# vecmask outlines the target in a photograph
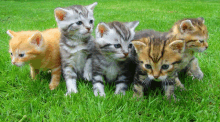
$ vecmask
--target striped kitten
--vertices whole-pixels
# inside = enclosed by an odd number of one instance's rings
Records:
[[[175,23],[169,32],[165,32],[163,33],[152,30],[146,30],[140,31],[135,34],[134,40],[137,40],[144,37],[148,37],[152,35],[159,36],[167,38],[172,41],[173,40],[185,40],[186,47],[185,54],[184,58],[180,66],[179,70],[187,68],[192,73],[195,78],[201,79],[203,78],[203,74],[198,64],[198,60],[194,57],[194,53],[197,52],[201,52],[205,51],[208,47],[207,38],[208,40],[208,32],[206,27],[204,24],[204,19],[201,17],[198,18],[186,19],[184,19],[179,21]],[[177,76],[176,81],[176,85],[182,87],[180,88],[184,88],[183,84],[180,81]]]
[[[174,92],[174,79],[176,75],[179,64],[182,60],[182,52],[184,52],[185,46],[185,45],[184,41],[180,40],[176,40],[171,42],[171,43],[167,40],[162,40],[159,38],[150,37],[146,38],[140,38],[142,39],[132,41],[138,56],[138,60],[139,60],[135,75],[134,82],[134,96],[142,97],[144,92],[144,88],[148,88],[151,83],[151,82],[162,81],[161,83],[164,89],[166,95],[169,100],[172,95],[175,99]]]
[[[131,72],[134,71],[134,67],[132,64],[131,60],[128,58],[129,52],[132,46],[131,41],[133,38],[135,33],[135,29],[139,23],[138,21],[134,21],[134,22],[123,23],[119,22],[111,22],[107,24],[105,23],[99,23],[96,29],[96,39],[95,44],[96,42],[95,48],[93,48],[92,61],[92,78],[94,94],[96,96],[100,95],[101,96],[105,96],[104,87],[104,80],[109,83],[115,83],[116,87],[115,94],[120,94],[121,92],[124,96],[125,94],[125,90],[127,89],[127,85],[130,83],[133,78],[133,74],[135,74]]]
[[[88,53],[88,48],[87,44],[94,38],[91,36],[94,26],[93,8],[97,5],[97,2],[96,2],[92,4],[87,6],[75,5],[65,8],[57,8],[54,10],[55,14],[55,17],[59,28],[61,32],[60,48],[62,68],[65,80],[66,80],[67,91],[66,95],[67,95],[73,92],[76,93],[78,92],[76,82],[77,78],[83,78],[83,74],[88,71],[83,71],[88,69],[90,68],[85,68],[85,64],[86,64],[89,52]]]
[[[192,74],[192,76],[200,80],[201,79],[203,78],[203,73],[200,68],[198,63],[198,59],[194,57],[194,53],[197,52],[201,52],[205,51],[208,47],[207,38],[208,40],[208,33],[207,28],[204,24],[205,21],[204,18],[200,17],[198,18],[188,19],[184,19],[177,22],[174,25],[167,36],[167,38],[171,38],[173,40],[180,39],[184,39],[185,41],[186,46],[186,50],[184,53],[184,58],[180,64],[179,70],[186,69],[187,69],[188,74]],[[178,77],[175,80],[177,84],[177,86],[179,86],[182,88],[184,88]]]

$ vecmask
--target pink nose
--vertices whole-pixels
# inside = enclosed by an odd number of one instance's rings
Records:
[[[125,57],[129,56],[128,55],[128,53],[124,53]]]
[[[89,31],[90,31],[91,28],[85,28]]]
[[[155,78],[156,79],[160,76],[158,75],[153,77]]]

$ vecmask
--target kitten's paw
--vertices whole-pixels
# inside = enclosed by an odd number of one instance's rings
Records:
[[[106,96],[105,93],[98,92],[98,90],[95,90],[94,93],[95,96],[101,96],[105,97]]]
[[[175,86],[178,86],[175,88],[179,87],[181,91],[186,90],[183,84],[179,84]]]
[[[194,74],[194,77],[199,80],[203,80],[202,79],[204,75],[202,71],[198,72],[200,73]]]
[[[77,91],[67,91],[65,95],[66,96],[70,96],[71,98],[71,93],[77,93],[79,91],[75,90]]]
[[[77,89],[73,88],[69,88],[71,89],[68,89],[65,95],[68,96],[68,95],[71,96],[71,93],[77,93],[78,92]]]
[[[93,73],[84,73],[83,76],[84,79],[90,81],[92,80],[92,76],[91,78],[92,74]]]
[[[60,83],[50,83],[49,86],[50,90],[54,90],[59,84]]]
[[[124,90],[120,90],[120,91],[113,93],[116,94],[120,94],[125,95],[125,91]]]

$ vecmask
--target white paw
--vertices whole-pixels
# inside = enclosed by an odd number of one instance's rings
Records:
[[[115,94],[120,94],[125,95],[125,90],[120,90],[114,93]]]
[[[67,95],[71,96],[71,93],[77,93],[78,92],[77,89],[71,89],[67,91],[65,95],[65,96],[69,96]]]
[[[200,72],[196,74],[194,74],[194,78],[199,79],[197,80],[202,80],[202,79],[204,75],[202,71],[198,71]]]
[[[90,81],[92,80],[92,76],[91,78],[92,74],[93,73],[84,73],[83,76],[84,79]]]
[[[98,90],[94,90],[94,95],[97,96],[101,96],[105,97],[106,96],[105,93],[98,92]]]

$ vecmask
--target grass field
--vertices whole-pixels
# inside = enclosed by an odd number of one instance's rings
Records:
[[[97,0],[98,4],[94,10],[95,26],[100,22],[108,22],[116,20],[121,21],[132,21],[139,20],[140,23],[136,30],[149,29],[154,29],[158,31],[168,31],[177,20],[185,18],[198,17],[204,17],[209,31],[209,46],[208,50],[201,54],[197,55],[201,68],[204,73],[204,78],[200,81],[191,79],[191,77],[182,77],[181,80],[185,85],[187,91],[180,91],[178,88],[175,93],[179,101],[168,101],[163,98],[164,94],[156,94],[153,90],[143,99],[138,101],[131,97],[133,93],[131,89],[127,91],[125,96],[114,95],[114,86],[105,86],[106,98],[93,96],[92,84],[88,82],[78,82],[79,93],[74,94],[70,97],[63,96],[66,92],[66,87],[63,79],[57,89],[50,91],[48,86],[50,79],[50,74],[46,72],[42,72],[36,81],[32,81],[30,77],[28,64],[21,68],[11,65],[10,58],[8,51],[8,40],[11,38],[5,33],[9,29],[14,31],[29,30],[44,30],[50,28],[56,28],[56,24],[53,11],[56,7],[66,7],[76,4],[87,5],[96,1],[88,0],[63,0],[39,1],[29,0],[21,1],[17,0],[15,1],[0,1],[0,67],[0,121],[91,121],[125,121],[123,122],[133,121],[220,121],[220,55],[220,0],[204,0],[200,1],[196,0],[150,0],[146,1],[140,0],[133,1],[123,0],[118,1],[112,0]]]

